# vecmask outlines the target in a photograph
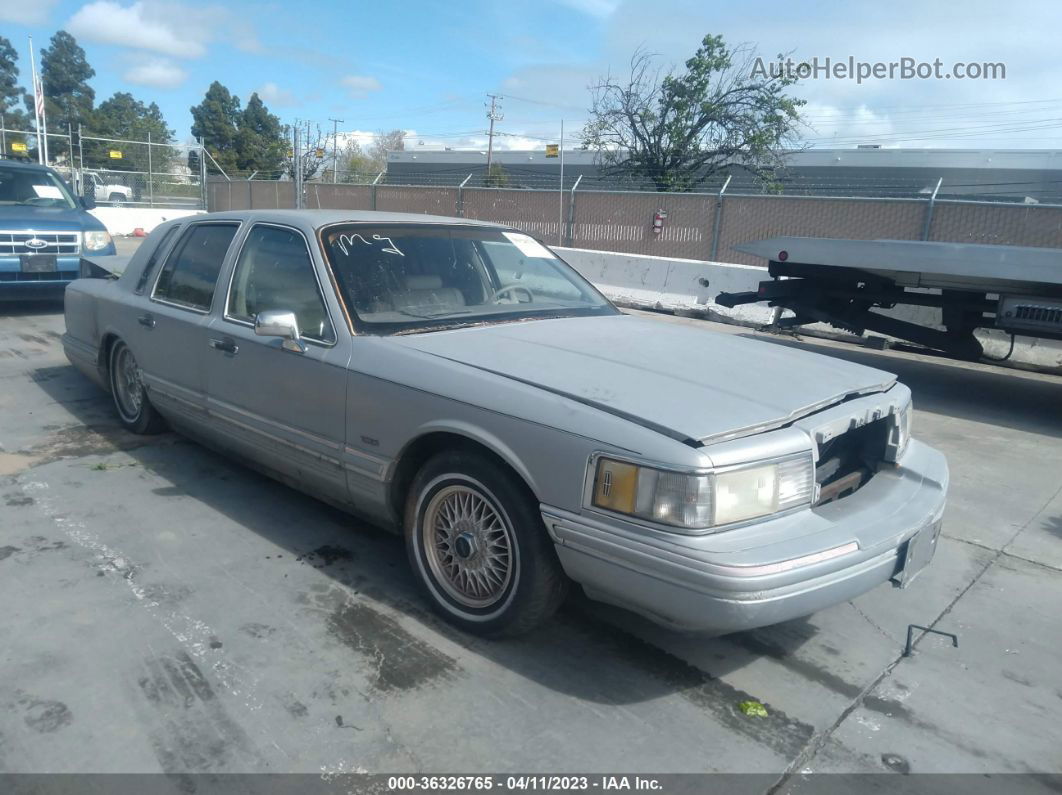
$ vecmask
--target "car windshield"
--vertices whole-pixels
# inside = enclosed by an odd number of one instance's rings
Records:
[[[346,304],[353,309],[360,329],[373,333],[406,333],[448,326],[552,317],[618,313],[598,291],[547,248],[528,235],[511,230],[441,225],[420,224],[400,226],[345,225],[325,228],[321,239]]]
[[[49,172],[45,170],[13,168],[0,166],[0,206],[19,205],[73,209],[76,205],[62,182]]]

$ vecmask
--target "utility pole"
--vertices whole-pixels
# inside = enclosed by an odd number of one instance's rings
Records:
[[[503,119],[503,115],[500,108],[497,103],[502,97],[498,95],[490,94],[486,94],[490,99],[490,104],[487,116],[490,122],[488,137],[487,168],[487,174],[488,180],[490,175],[490,170],[492,163],[494,126],[495,122]]]
[[[337,182],[337,162],[337,146],[338,142],[337,135],[337,125],[344,122],[344,120],[331,118],[328,120],[333,122],[333,184]]]

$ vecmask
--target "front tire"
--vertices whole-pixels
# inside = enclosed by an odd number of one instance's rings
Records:
[[[568,585],[534,500],[522,483],[484,456],[464,451],[439,454],[424,465],[414,480],[407,499],[405,514],[405,539],[413,571],[435,610],[450,622],[471,633],[488,636],[512,636],[526,633],[546,621],[563,602]]]
[[[115,408],[120,422],[127,430],[140,435],[159,433],[165,428],[164,421],[151,404],[143,385],[141,371],[129,347],[119,339],[111,347],[108,360],[108,369],[110,386]]]

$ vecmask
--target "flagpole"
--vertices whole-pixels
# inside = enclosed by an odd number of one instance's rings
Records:
[[[45,148],[46,140],[42,135],[43,123],[42,119],[43,103],[43,92],[37,74],[33,47],[32,36],[29,36],[29,43],[32,89],[34,97],[35,124],[36,130],[38,158],[40,164],[46,164],[46,153]]]

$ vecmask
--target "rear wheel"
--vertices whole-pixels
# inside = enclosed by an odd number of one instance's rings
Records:
[[[164,421],[151,404],[147,396],[142,379],[142,373],[129,347],[119,339],[112,346],[109,354],[108,367],[111,392],[120,422],[128,430],[137,434],[153,434],[164,430]]]
[[[522,483],[484,456],[471,453],[443,453],[430,460],[415,477],[406,503],[405,522],[407,549],[414,572],[436,611],[464,630],[480,635],[507,636],[523,634],[547,620],[562,603],[568,586],[535,502]]]
[[[114,192],[109,195],[109,202],[116,207],[122,207],[127,202],[127,198],[123,193]]]

